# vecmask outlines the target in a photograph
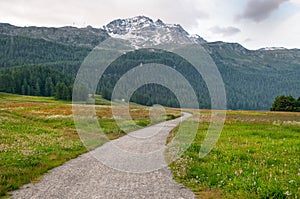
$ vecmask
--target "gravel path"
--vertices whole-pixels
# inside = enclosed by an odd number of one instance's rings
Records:
[[[69,161],[63,165],[52,170],[41,179],[41,181],[35,184],[29,184],[25,185],[20,189],[11,193],[13,198],[89,198],[131,198],[169,198],[171,199],[194,198],[194,194],[190,190],[175,182],[171,172],[167,166],[164,158],[165,142],[169,132],[181,121],[191,116],[190,114],[184,113],[183,117],[179,118],[142,129],[131,133],[118,139],[105,144],[95,150],[82,155],[75,159]]]

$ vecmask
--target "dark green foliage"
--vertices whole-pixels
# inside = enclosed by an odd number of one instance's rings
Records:
[[[103,98],[106,99],[111,100],[112,91],[107,88],[103,87],[103,89],[101,91]]]
[[[217,42],[205,44],[204,46],[208,51],[215,62],[223,78],[225,84],[228,104],[228,109],[241,109],[268,110],[271,106],[275,97],[281,94],[299,96],[300,94],[300,78],[300,50],[296,49],[291,50],[273,51],[250,51],[244,48],[240,44]]]
[[[295,103],[296,108],[297,107],[300,107],[300,96]]]
[[[227,96],[227,105],[228,109],[232,109],[267,110],[272,104],[274,97],[282,93],[286,94],[290,93],[297,96],[300,92],[300,81],[299,77],[300,73],[300,50],[292,50],[289,52],[275,52],[259,51],[250,51],[237,44],[217,43],[209,43],[204,46],[210,54],[215,62],[220,72],[224,82]],[[190,83],[193,87],[199,100],[200,108],[210,108],[210,97],[205,83],[202,78],[191,65],[181,58],[171,53],[161,51],[151,52],[144,50],[140,50],[133,53],[128,53],[117,60],[108,68],[100,82],[97,93],[101,93],[106,99],[110,99],[112,90],[115,84],[120,77],[132,68],[141,65],[139,64],[156,63],[165,64],[175,69],[183,75]],[[157,85],[146,85],[135,92],[131,99],[132,101],[146,105],[151,105],[157,103],[168,106],[178,107],[178,102],[174,95],[169,90]],[[282,59],[286,56],[292,56],[293,61]],[[139,79],[144,77],[135,77]],[[175,79],[170,81],[176,81]]]
[[[287,96],[281,95],[276,97],[274,102],[270,110],[273,111],[285,111],[300,112],[300,96],[297,101],[293,96]]]
[[[60,82],[56,84],[55,94],[55,98],[57,99],[66,100],[71,100],[72,94],[72,89],[69,85],[68,87],[65,83],[62,83]]]
[[[53,42],[48,41],[41,39],[35,39],[26,37],[16,36],[0,35],[0,67],[21,66],[21,65],[38,64],[51,62],[70,61],[82,61],[87,55],[91,49],[64,45]]]
[[[45,83],[45,88],[44,95],[47,96],[54,96],[55,92],[55,89],[53,81],[51,77],[47,77]]]
[[[127,72],[133,68],[142,64],[154,63],[159,64],[163,64],[170,67],[174,69],[183,75],[188,81],[194,89],[196,94],[201,108],[210,108],[210,100],[207,87],[201,76],[191,64],[177,55],[169,52],[158,50],[156,51],[144,49],[125,54],[118,59],[113,62],[107,69],[100,80],[97,91],[100,94],[106,99],[111,99],[111,95],[114,87],[118,80]],[[156,104],[160,104],[165,106],[174,107],[179,107],[179,103],[175,95],[169,89],[157,84],[149,84],[141,87],[135,91],[131,99],[124,99],[126,100],[130,100],[137,103],[149,106]],[[145,77],[140,76],[135,78],[133,81],[143,80]],[[174,79],[170,79],[168,83],[174,83],[179,80]],[[181,96],[184,98],[189,96]]]
[[[58,99],[67,100],[71,100],[72,96],[72,90],[73,78],[70,77],[48,67],[44,66],[23,66],[21,67],[13,67],[0,70],[0,92],[6,92],[26,95],[45,96],[54,96]]]
[[[42,39],[37,39],[15,36],[0,35],[0,68],[3,67],[0,71],[0,91],[5,92],[27,95],[44,96],[54,96],[58,99],[67,100],[71,100],[72,96],[72,86],[73,80],[77,73],[81,62],[91,49],[64,45],[53,42],[46,41]],[[21,67],[11,67],[13,66],[23,66]]]
[[[180,105],[175,95],[168,89],[160,85],[153,84],[149,84],[141,87],[137,90],[135,91],[130,100],[131,101],[139,103],[144,105],[151,106],[155,104],[159,104],[168,106],[169,107],[179,107]]]
[[[300,96],[300,50],[262,51],[250,51],[237,44],[216,42],[204,44],[204,47],[208,52],[216,64],[220,72],[224,82],[227,96],[227,109],[254,109],[267,110],[272,104],[275,97],[281,94],[289,94],[296,96]],[[54,96],[56,88],[58,82],[64,83],[68,90],[72,90],[72,83],[83,60],[92,48],[84,48],[79,45],[65,45],[73,41],[66,41],[49,39],[49,41],[42,39],[36,39],[42,37],[32,38],[28,36],[35,32],[28,33],[23,36],[16,36],[0,35],[0,67],[6,68],[0,71],[0,91],[29,95],[35,95]],[[200,108],[210,108],[210,97],[206,84],[201,77],[189,63],[178,56],[169,52],[146,50],[139,50],[124,55],[115,61],[107,70],[100,81],[97,90],[97,94],[101,94],[105,99],[111,99],[111,93],[117,81],[129,70],[141,64],[154,63],[164,64],[176,70],[186,78],[194,89],[199,102]],[[174,94],[169,90],[161,86],[154,84],[146,85],[137,90],[129,100],[146,105],[161,104],[167,106],[176,107],[180,106]],[[25,78],[19,79],[10,72],[6,73],[5,69],[13,66],[27,66],[29,65],[37,65],[45,67],[44,69],[58,72],[59,76],[67,76],[68,81],[57,79],[51,75],[49,79],[35,75],[35,80]],[[87,39],[82,42],[90,45],[96,45],[97,39],[93,37],[92,43]],[[59,90],[64,90],[64,93],[68,93],[66,88]],[[99,41],[105,39],[101,37]],[[66,97],[63,99],[68,99],[71,97]],[[175,79],[170,81],[178,81]]]

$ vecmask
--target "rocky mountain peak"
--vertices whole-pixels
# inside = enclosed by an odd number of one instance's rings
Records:
[[[104,27],[105,29],[111,37],[116,38],[122,39],[130,41],[132,45],[138,48],[143,47],[149,47],[162,44],[174,43],[178,44],[197,43],[207,43],[204,39],[197,35],[191,35],[186,31],[178,24],[168,24],[164,23],[161,19],[154,21],[148,17],[144,16],[136,16],[136,17],[125,19],[118,19],[111,22]]]

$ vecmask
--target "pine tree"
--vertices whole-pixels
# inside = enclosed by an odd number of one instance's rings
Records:
[[[63,92],[64,84],[60,82],[58,82],[56,86],[55,94],[55,98],[58,99],[63,99]]]
[[[270,110],[273,111],[296,111],[296,105],[297,103],[296,99],[292,96],[287,96],[281,95],[276,97],[274,102]]]
[[[54,90],[54,85],[51,77],[47,77],[45,84],[45,90],[44,95],[47,96],[53,96],[55,91]]]
[[[41,88],[39,79],[38,79],[35,85],[35,90],[34,95],[36,96],[40,96],[41,94]]]

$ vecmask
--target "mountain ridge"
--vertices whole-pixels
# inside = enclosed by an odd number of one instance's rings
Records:
[[[111,22],[102,29],[89,26],[85,28],[67,27],[58,28],[38,27],[18,27],[5,23],[0,24],[0,91],[32,95],[45,94],[49,85],[55,86],[62,82],[70,89],[78,71],[80,64],[92,49],[105,39],[113,36],[117,38],[132,36],[131,44],[139,49],[117,60],[106,75],[103,83],[96,92],[109,98],[115,81],[127,70],[141,63],[158,63],[170,66],[182,73],[192,82],[198,95],[201,108],[209,108],[209,97],[201,76],[197,76],[191,66],[183,60],[167,52],[155,52],[147,51],[147,47],[151,47],[151,41],[163,34],[170,35],[169,39],[157,40],[158,44],[162,42],[172,42],[176,39],[180,42],[199,43],[205,48],[217,66],[223,79],[228,99],[228,109],[255,109],[266,110],[270,108],[275,97],[282,94],[296,97],[300,95],[300,49],[271,48],[255,50],[250,50],[237,43],[231,43],[219,41],[213,42],[207,42],[203,38],[191,35],[179,25],[166,24],[159,19],[155,21],[149,18],[141,16],[141,17],[122,20],[118,19]],[[149,105],[157,103],[168,106],[177,106],[175,97],[163,89],[152,85],[139,91],[133,98],[134,102]],[[38,75],[41,70],[50,75],[40,78]],[[30,73],[37,75],[31,78]],[[192,41],[197,38],[201,41]],[[67,80],[61,77],[68,76]],[[50,71],[57,71],[61,76],[55,72]],[[26,80],[30,76],[30,81]]]
[[[85,27],[64,26],[60,27],[49,27],[27,26],[16,26],[9,23],[0,23],[0,34],[9,35],[15,35],[28,36],[34,38],[39,38],[44,39],[50,41],[54,41],[62,43],[69,45],[69,44],[84,47],[92,48],[99,44],[103,40],[110,36],[123,39],[129,39],[125,37],[116,36],[116,30],[112,29],[111,25],[118,22],[120,23],[125,21],[129,22],[141,20],[145,20],[152,23],[151,25],[155,24],[166,28],[175,29],[185,34],[185,37],[183,41],[189,41],[193,43],[203,44],[206,43],[216,44],[217,43],[227,43],[231,44],[232,42],[216,41],[207,41],[203,38],[197,34],[190,34],[179,24],[168,24],[164,22],[160,19],[154,20],[146,16],[136,16],[131,18],[123,19],[117,19],[113,20],[106,25],[101,26],[104,28],[96,28],[89,25]],[[267,47],[251,50],[243,46],[246,50],[251,51],[268,51],[291,50],[296,50],[300,48],[294,48],[290,49],[283,47]],[[158,40],[153,40],[156,45]],[[85,42],[77,42],[82,39]],[[238,44],[242,46],[242,45],[236,42],[233,42]],[[60,36],[57,34],[62,34]]]
[[[0,23],[0,34],[4,35],[15,36],[22,36],[29,37],[37,39],[43,39],[47,41],[51,41],[60,43],[68,45],[72,45],[81,47],[85,47],[92,48],[99,44],[102,41],[108,37],[108,34],[103,29],[99,28],[95,28],[88,26],[85,28],[78,28],[70,26],[58,27],[60,28],[52,27],[39,27],[35,26],[23,27],[16,26],[6,23]]]

